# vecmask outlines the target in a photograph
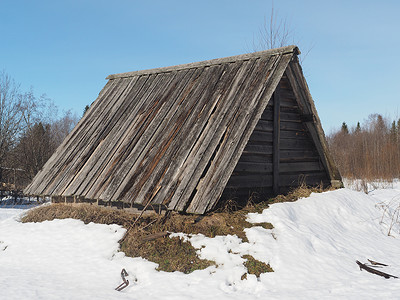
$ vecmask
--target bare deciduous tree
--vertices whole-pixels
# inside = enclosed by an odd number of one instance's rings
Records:
[[[286,18],[280,17],[272,1],[271,11],[268,17],[264,16],[264,21],[258,32],[257,36],[254,38],[253,36],[253,52],[259,51],[281,47],[287,46],[293,44],[298,46],[299,42],[296,38],[295,40],[295,35],[294,31],[289,23]],[[302,54],[299,58],[301,64],[310,52],[313,46],[311,45],[305,49],[302,49]]]
[[[77,123],[78,118],[69,111],[65,112],[60,118],[57,109],[53,102],[44,95],[37,98],[34,94],[32,87],[28,92],[22,93],[18,84],[8,75],[3,71],[0,75],[0,182],[24,184],[28,183],[41,168],[58,146]],[[18,176],[15,175],[18,170]]]
[[[0,168],[0,182],[2,179],[3,171],[6,166],[4,165],[7,154],[15,145],[20,129],[20,125],[23,117],[22,112],[22,108],[26,95],[20,94],[19,87],[4,71],[0,73]]]
[[[258,51],[267,49],[271,49],[286,46],[290,44],[292,37],[292,33],[289,29],[286,19],[280,19],[272,3],[271,13],[269,18],[264,17],[264,22],[258,33],[257,41],[253,41],[253,45],[254,51]]]

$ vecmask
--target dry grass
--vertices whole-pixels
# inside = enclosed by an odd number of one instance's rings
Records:
[[[302,197],[307,197],[313,192],[321,192],[323,188],[311,189],[303,185],[284,196],[280,195],[267,201],[255,204],[250,201],[244,208],[240,208],[232,201],[217,211],[202,216],[181,214],[174,212],[169,212],[163,215],[155,212],[141,216],[137,221],[138,215],[125,210],[115,209],[87,204],[54,204],[39,207],[31,210],[22,218],[22,222],[41,222],[47,220],[71,218],[80,219],[85,223],[118,224],[127,229],[126,235],[121,240],[121,249],[127,256],[136,257],[142,257],[159,264],[158,270],[169,271],[180,271],[186,273],[199,269],[203,269],[216,263],[210,261],[202,260],[197,257],[195,248],[189,243],[183,241],[179,238],[169,238],[166,232],[182,232],[188,234],[196,234],[200,233],[208,237],[214,237],[218,235],[237,235],[243,242],[247,241],[244,229],[254,225],[246,221],[247,214],[251,212],[262,212],[270,203],[289,201],[294,201]],[[259,274],[273,271],[271,267],[249,256],[244,256],[246,260],[245,264],[249,274]],[[262,226],[267,229],[273,229],[272,223],[261,223],[256,226]]]
[[[256,275],[257,279],[263,273],[270,272],[274,272],[270,265],[255,259],[253,256],[249,255],[245,255],[242,257],[246,259],[244,266],[248,269],[248,274],[252,274]]]
[[[319,186],[315,187],[311,187],[307,186],[303,181],[299,186],[293,189],[286,194],[284,195],[279,195],[273,198],[269,201],[270,204],[274,203],[285,202],[293,202],[301,198],[305,198],[310,196],[311,193],[319,193],[330,190],[331,190],[335,189],[330,187],[328,188],[324,188],[322,182]]]

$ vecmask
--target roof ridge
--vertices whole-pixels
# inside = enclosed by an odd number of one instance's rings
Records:
[[[105,78],[110,80],[118,78],[124,78],[141,75],[170,72],[178,70],[214,65],[244,60],[247,60],[253,58],[283,54],[293,53],[297,55],[301,53],[296,45],[293,45],[288,46],[256,52],[221,58],[197,62],[165,67],[149,69],[123,73],[111,74]]]

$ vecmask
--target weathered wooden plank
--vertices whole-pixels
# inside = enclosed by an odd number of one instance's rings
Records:
[[[240,188],[265,187],[269,188],[272,187],[273,179],[273,175],[271,174],[267,175],[263,174],[257,174],[253,175],[245,174],[246,175],[236,176],[231,176],[226,186],[228,188],[233,188],[231,187]]]
[[[286,160],[286,161],[291,160],[304,160],[302,161],[309,159],[318,159],[319,157],[318,152],[317,154],[316,149],[311,149],[305,150],[307,149],[300,149],[284,150],[280,149],[280,155],[281,161]]]
[[[262,142],[272,142],[273,138],[273,131],[271,131],[261,130],[260,127],[256,127],[250,137],[250,141],[257,143]],[[281,137],[285,139],[308,139],[312,138],[309,135],[308,131],[307,131],[302,128],[303,129],[297,130],[281,130]]]
[[[258,187],[244,188],[230,187],[226,187],[220,199],[221,201],[230,199],[239,200],[243,200],[245,204],[250,198],[255,202],[256,201],[260,201],[267,200],[273,196],[273,194],[272,187]]]
[[[185,93],[183,95],[184,97],[175,102],[176,108],[170,111],[173,113],[173,119],[167,118],[172,126],[166,126],[169,132],[164,133],[164,138],[161,134],[163,128],[160,128],[159,134],[162,136],[159,142],[162,143],[160,147],[166,149],[165,146],[168,146],[170,142],[176,134],[177,130],[181,127],[184,121],[190,113],[197,105],[196,101],[204,90],[207,82],[207,72],[201,69],[201,72],[195,76],[193,83],[198,82],[194,87],[190,89]],[[141,155],[137,160],[135,164],[139,164],[140,168],[141,169],[145,170],[145,166],[152,161],[152,156],[157,155],[158,147],[152,145],[158,141],[157,136],[153,136]],[[117,191],[119,193],[123,196],[130,190],[132,185],[135,184],[137,168],[135,165],[131,169],[131,173],[127,176],[125,181]],[[144,201],[139,199],[135,199],[135,202]],[[129,198],[129,195],[125,196]],[[130,196],[134,198],[134,195]],[[214,66],[212,69],[215,70]],[[132,182],[127,181],[128,179]]]
[[[206,68],[199,79],[199,84],[189,98],[184,100],[187,105],[179,109],[179,113],[175,114],[175,118],[167,125],[168,131],[164,132],[160,131],[160,140],[154,135],[152,145],[149,149],[148,155],[142,164],[142,168],[145,173],[148,168],[150,170],[144,174],[144,178],[141,183],[137,178],[132,184],[132,188],[127,191],[125,198],[128,199],[135,196],[135,203],[141,203],[148,200],[148,197],[154,195],[151,190],[156,190],[162,187],[155,184],[148,178],[155,180],[156,176],[162,176],[166,173],[164,168],[170,161],[167,152],[170,151],[175,139],[185,123],[188,117],[191,118],[203,107],[205,101],[199,101],[207,80],[210,75],[208,67]],[[212,80],[217,80],[220,74],[215,67],[211,67],[212,71]],[[143,174],[134,174],[132,178],[143,176]],[[188,99],[196,99],[193,101],[188,101]],[[136,191],[135,189],[135,185],[137,185]],[[136,198],[134,193],[137,193]]]
[[[222,104],[219,110],[211,117],[209,122],[199,138],[185,162],[176,178],[178,183],[169,204],[169,209],[183,210],[190,197],[208,164],[219,143],[224,137],[225,130],[233,115],[237,112],[240,102],[239,100],[245,91],[245,84],[246,80],[252,73],[256,65],[256,60],[251,60],[240,63],[241,67],[234,79],[230,82],[229,87],[221,97]]]
[[[261,74],[265,74],[273,65],[274,61],[266,63],[260,62],[255,70],[255,74],[246,82],[245,89],[248,92],[240,98],[240,105],[232,120],[232,122],[227,128],[224,137],[221,142],[219,147],[215,154],[215,157],[212,161],[209,168],[197,187],[197,192],[194,197],[187,210],[189,212],[194,212],[201,213],[206,210],[209,203],[213,202],[216,195],[213,195],[214,191],[210,191],[210,186],[212,186],[216,189],[221,189],[218,182],[219,178],[226,176],[226,174],[222,174],[220,165],[226,166],[228,161],[232,163],[231,158],[238,144],[246,129],[246,124],[251,117],[253,111],[256,105],[257,95],[266,87],[260,83],[262,78]],[[247,140],[252,132],[248,132]],[[254,121],[254,128],[256,124]],[[230,172],[231,174],[234,168]]]
[[[273,190],[274,194],[279,194],[279,183],[280,155],[279,157],[280,151],[280,138],[281,140],[280,131],[280,119],[281,115],[280,98],[280,89],[278,84],[273,95],[274,103],[274,112],[273,121],[274,125],[273,138]]]
[[[114,153],[109,160],[100,175],[96,180],[96,183],[89,192],[95,196],[101,193],[105,186],[104,181],[114,176],[110,175],[117,169],[120,168],[123,162],[125,162],[125,158],[128,153],[127,149],[129,149],[130,145],[134,145],[138,138],[138,134],[141,128],[135,127],[142,122],[138,118],[138,111],[146,112],[150,109],[141,107],[146,104],[147,105],[153,102],[140,94],[135,97],[131,101],[128,97],[127,102],[139,102],[131,111],[126,112],[127,118],[124,124],[128,127],[122,129],[122,132],[127,132],[122,137],[115,145]],[[170,75],[170,78],[163,83],[165,88],[160,88],[159,91],[160,95],[166,99],[176,92],[181,90],[192,73],[185,71],[181,71]],[[162,102],[165,100],[159,100]],[[131,160],[130,163],[134,163]],[[118,185],[121,182],[117,182]]]
[[[158,184],[162,180],[173,161],[179,160],[185,157],[200,133],[202,128],[205,124],[215,107],[216,102],[212,100],[215,89],[224,73],[224,66],[217,66],[213,66],[204,71],[203,78],[204,83],[199,84],[197,93],[193,95],[193,100],[187,111],[180,109],[180,116],[177,117],[176,121],[171,124],[173,126],[167,126],[169,133],[166,134],[165,130],[161,132],[159,138],[155,137],[155,143],[150,149],[158,149],[153,158],[149,156],[148,167],[143,164],[143,169],[148,170],[141,180],[140,175],[136,176],[136,180],[131,189],[134,191],[136,187],[138,191],[135,201],[137,203],[142,203],[147,200],[145,194],[152,195],[155,190],[163,186]],[[163,137],[164,140],[161,145],[158,144]],[[168,176],[165,181],[172,182]],[[127,194],[128,198],[134,196]],[[164,139],[165,135],[169,139]],[[177,152],[181,154],[176,156]]]
[[[275,56],[288,54],[299,53],[298,47],[292,45],[275,49],[271,49],[258,52],[245,54],[234,56],[192,63],[174,66],[145,70],[116,74],[110,75],[106,78],[108,79],[123,78],[127,77],[147,75],[151,74],[168,72],[187,69],[198,68],[214,65],[233,63],[240,61],[244,61],[252,59],[256,59],[261,57],[270,56]]]
[[[100,93],[96,101],[95,100],[96,105],[92,105],[88,111],[81,119],[71,132],[57,149],[55,152],[43,167],[41,171],[35,176],[35,180],[28,186],[26,190],[25,190],[27,194],[35,193],[36,194],[43,194],[46,187],[53,178],[54,174],[59,170],[55,169],[60,165],[60,161],[66,158],[68,154],[68,149],[70,149],[70,145],[74,144],[75,140],[81,136],[82,129],[87,127],[91,120],[90,116],[98,110],[102,108],[106,101],[100,101],[107,97],[116,87],[118,85],[114,82],[109,81]]]
[[[218,152],[210,168],[212,172],[208,173],[199,184],[199,188],[190,205],[187,210],[189,212],[203,213],[204,211],[212,208],[221,195],[226,184],[236,164],[240,157],[240,155],[257,123],[266,107],[271,96],[291,58],[291,55],[284,55],[277,60],[274,65],[268,68],[267,74],[275,73],[272,77],[271,74],[257,90],[253,88],[254,96],[250,98],[252,101],[243,103],[248,109],[244,110],[245,118],[235,124],[231,131],[236,133],[230,137],[230,144],[222,143],[220,149],[226,152],[219,162],[218,157]],[[220,163],[229,166],[222,171],[223,168],[212,170],[213,165],[216,166]],[[244,127],[246,130],[238,130]],[[239,140],[235,143],[235,139]],[[225,144],[227,149],[224,148]]]
[[[145,94],[139,93],[136,98],[138,103],[134,111],[130,116],[127,122],[129,126],[127,130],[128,134],[115,154],[110,160],[105,168],[105,170],[97,180],[95,184],[88,192],[88,194],[101,199],[108,200],[112,199],[102,196],[106,188],[118,188],[135,161],[134,155],[139,155],[138,147],[140,146],[139,141],[142,137],[144,135],[148,137],[150,135],[148,125],[150,113],[155,110],[155,101],[158,98],[151,98],[150,95],[154,96],[153,93],[159,93],[163,95],[160,98],[178,97],[189,80],[192,77],[194,70],[185,71],[180,72],[186,76],[181,80],[180,75],[176,79],[179,83],[178,88],[173,84],[165,90],[161,87],[159,89],[145,90]],[[170,92],[174,92],[171,97]],[[114,193],[114,191],[110,192],[110,194]]]
[[[272,121],[268,121],[260,119],[257,124],[255,128],[255,130],[264,131],[273,132],[273,123]]]
[[[104,140],[108,135],[109,132],[114,125],[118,117],[118,111],[123,104],[123,100],[125,96],[131,88],[133,88],[136,78],[130,80],[126,80],[126,86],[122,88],[113,106],[111,106],[110,113],[109,123],[103,124],[99,123],[97,127],[98,128],[94,128],[93,134],[89,136],[90,140],[85,140],[81,149],[82,150],[70,165],[67,172],[65,174],[54,188],[53,193],[60,194],[65,196],[69,196],[71,194],[63,194],[70,184],[82,170],[90,161],[91,156],[104,144]],[[104,119],[100,115],[100,118]]]
[[[179,106],[185,97],[186,94],[192,92],[192,87],[203,71],[204,70],[198,69],[190,73],[189,82],[179,92],[174,99],[175,101],[165,101],[159,104],[157,95],[163,93],[163,88],[154,90],[150,93],[146,93],[147,98],[144,102],[152,103],[151,107],[140,114],[139,119],[134,121],[138,129],[134,138],[128,145],[125,151],[125,155],[119,159],[121,165],[117,167],[107,183],[105,184],[106,188],[100,194],[99,198],[107,200],[116,199],[122,199],[121,193],[125,194],[131,185],[132,174],[138,170],[141,170],[141,166],[151,144],[154,134],[160,127],[167,111],[177,112]],[[160,114],[160,105],[167,102],[165,109]],[[165,78],[168,78],[168,74],[164,74]],[[174,105],[175,109],[169,107]]]
[[[286,73],[292,87],[300,108],[304,114],[314,114],[316,121],[315,123],[305,123],[313,139],[321,158],[323,164],[329,175],[332,180],[341,180],[340,174],[333,161],[329,153],[325,137],[313,100],[311,96],[306,82],[302,73],[300,65],[294,61],[287,68]]]
[[[271,152],[269,153],[259,153],[243,151],[241,156],[240,159],[241,162],[271,162],[272,164],[272,145],[271,148]]]
[[[290,82],[288,80],[286,73],[284,73],[284,74],[281,78],[280,82],[281,86],[281,91],[282,89],[286,89],[290,90],[291,89]]]
[[[280,174],[285,173],[297,173],[312,172],[316,171],[316,172],[320,171],[324,171],[323,167],[320,163],[319,161],[312,161],[308,162],[281,162],[280,165]]]
[[[120,149],[132,131],[131,130],[132,123],[128,121],[132,115],[135,116],[140,108],[144,103],[137,100],[136,97],[143,92],[147,80],[147,76],[141,76],[137,81],[134,86],[127,95],[124,96],[126,100],[117,113],[119,114],[112,128],[103,141],[95,150],[88,161],[73,181],[64,192],[66,194],[71,194],[86,195],[88,190],[94,186],[98,178],[104,176],[103,172],[106,167]]]
[[[248,162],[239,160],[233,172],[236,173],[272,173],[273,171],[273,166],[271,162],[270,161],[264,162],[258,162],[260,161],[254,162]]]
[[[104,175],[104,171],[111,160],[121,148],[121,144],[125,141],[132,131],[129,129],[130,123],[126,121],[129,114],[135,114],[137,110],[143,104],[135,99],[132,101],[126,101],[123,110],[115,125],[102,143],[97,149],[98,155],[93,154],[90,159],[90,165],[86,165],[84,170],[79,174],[80,178],[77,178],[73,184],[69,187],[70,191],[65,191],[72,193],[86,196],[91,188],[95,186],[100,177]],[[146,90],[152,80],[148,80],[148,76],[141,76],[138,80],[135,86],[126,97],[127,99],[131,99],[138,94],[143,93],[143,90]]]
[[[309,133],[305,130],[296,130],[298,131],[292,130],[282,130],[281,128],[281,138],[286,139],[305,139],[310,140],[310,138]]]
[[[269,132],[254,130],[252,134],[251,135],[250,140],[253,142],[272,142],[273,140],[273,132]]]
[[[299,122],[287,121],[281,120],[281,129],[282,131],[286,130],[288,131],[292,130],[297,131],[303,131],[305,130],[305,126],[303,123]]]
[[[282,122],[288,121],[301,122],[301,118],[299,113],[297,112],[288,112],[282,111],[281,114],[281,118],[280,118]],[[262,119],[265,120],[273,121],[273,111],[265,110],[262,115]]]
[[[151,93],[155,86],[161,85],[162,80],[162,76],[150,76],[145,82],[144,86],[140,90],[139,95],[142,94],[145,96],[142,98],[137,98],[141,100],[139,102],[135,101],[133,102],[137,105],[136,107],[137,115],[137,119],[141,120],[142,118],[146,118],[142,112],[148,111],[152,104],[153,105],[150,101],[146,101],[147,98],[146,95]],[[105,199],[98,198],[93,196],[93,190],[100,185],[97,184],[98,178],[95,177],[93,181],[88,185],[83,188],[83,194],[88,198],[96,198],[101,200]],[[137,133],[137,130],[134,130],[138,127],[140,127],[140,120],[135,123],[136,127],[130,131],[133,135],[132,140],[134,137]],[[140,107],[140,109],[137,108]],[[99,174],[101,176],[103,175]]]
[[[272,154],[273,149],[272,142],[263,144],[256,144],[252,142],[247,144],[243,151],[250,154],[253,153]]]
[[[283,139],[282,137],[281,142],[281,148],[279,149],[286,150],[290,149],[288,150],[294,149],[292,150],[298,149],[313,150],[315,147],[312,141],[307,139]]]
[[[115,89],[114,89],[109,96],[105,98],[106,100],[103,106],[104,110],[100,111],[98,108],[99,115],[97,119],[93,115],[90,119],[90,125],[88,124],[87,128],[81,130],[76,143],[72,144],[66,152],[64,152],[61,159],[55,167],[53,171],[58,173],[54,174],[49,174],[51,181],[44,190],[44,194],[57,194],[56,190],[71,174],[71,169],[76,165],[82,162],[85,157],[82,153],[89,151],[94,141],[98,138],[99,131],[103,130],[108,122],[111,118],[116,106],[117,100],[119,97],[128,86],[129,80],[119,80],[122,82],[116,83]]]
[[[229,65],[225,65],[223,70],[221,70],[221,75],[215,87],[209,93],[205,93],[202,95],[208,102],[206,109],[202,109],[195,119],[187,123],[188,128],[183,129],[176,142],[176,149],[172,148],[168,155],[168,159],[170,162],[164,176],[160,181],[159,184],[162,188],[153,201],[155,203],[167,203],[171,199],[173,190],[178,184],[178,178],[180,171],[188,157],[194,149],[193,146],[201,137],[204,132],[209,132],[209,126],[214,123],[213,118],[219,114],[224,104],[224,94],[228,91],[231,84],[237,73],[240,68],[241,64],[231,64]]]
[[[316,186],[320,184],[321,182],[325,184],[328,180],[328,178],[325,171],[323,172],[317,172],[309,173],[305,172],[302,174],[281,174],[280,178],[280,182],[281,186],[297,186],[304,182],[308,185],[312,186]]]

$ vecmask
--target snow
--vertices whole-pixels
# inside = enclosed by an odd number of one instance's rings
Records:
[[[212,239],[201,235],[172,234],[181,237],[194,246],[201,258],[213,260],[219,265],[187,274],[176,272],[170,273],[156,271],[157,265],[142,258],[129,258],[119,251],[118,241],[126,230],[116,225],[88,224],[72,219],[48,221],[40,223],[22,223],[17,220],[26,210],[0,208],[0,279],[1,299],[207,299],[211,298],[226,299],[399,299],[400,279],[388,279],[360,270],[355,261],[365,262],[370,259],[390,265],[380,270],[400,277],[400,228],[398,223],[390,225],[400,203],[400,184],[396,181],[390,188],[376,189],[367,194],[346,188],[309,196],[292,203],[278,203],[258,214],[248,214],[248,221],[255,225],[245,230],[249,242],[244,242],[236,236],[218,236]],[[246,270],[243,264],[245,254],[249,254],[259,260],[270,264],[275,272],[262,274],[259,279],[254,275],[247,275],[247,279],[240,279]],[[120,293],[114,290],[122,281],[120,275],[122,268],[127,269],[130,285]],[[256,224],[268,221],[273,224],[274,229],[266,229]]]

